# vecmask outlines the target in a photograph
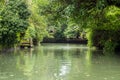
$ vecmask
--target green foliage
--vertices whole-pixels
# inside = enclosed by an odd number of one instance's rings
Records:
[[[73,25],[68,25],[68,26],[67,28],[64,32],[66,38],[79,38],[80,37],[80,33],[79,26],[72,24]]]
[[[47,34],[46,28],[47,24],[46,26],[46,21],[45,16],[42,16],[40,12],[41,12],[41,8],[39,8],[47,4],[47,3],[43,1],[45,0],[34,0],[36,1],[33,0],[31,4],[30,3],[29,7],[31,11],[31,15],[29,21],[30,25],[26,33],[26,39],[28,37],[29,38],[33,38],[33,39],[37,44],[36,45],[40,44],[39,41],[40,43]]]
[[[90,29],[88,30],[87,30],[87,34],[88,44],[90,46],[95,46],[99,48],[103,48],[107,50],[109,49],[114,50],[116,46],[116,44],[120,45],[119,43],[120,39],[117,39],[120,35],[118,35],[119,33],[120,27],[120,10],[119,5],[120,7],[120,1],[116,0],[86,0],[53,0],[55,1],[50,1],[50,3],[46,10],[44,11],[48,14],[54,14],[51,20],[54,20],[60,22],[64,22],[63,17],[63,16],[68,20],[66,20],[68,24],[70,20],[71,20],[78,25],[79,25],[80,28],[78,29],[84,28],[82,29]],[[74,30],[71,26],[70,28],[68,27],[65,32],[65,35],[69,37],[74,36],[74,34],[78,31]],[[110,42],[108,41],[111,40]],[[55,4],[56,2],[56,6]]]
[[[105,42],[104,47],[104,52],[114,52],[116,47],[118,44],[117,42],[113,42],[109,40]]]
[[[108,5],[114,5],[120,7],[120,1],[118,0],[107,0]]]
[[[6,0],[0,0],[0,9],[1,11],[4,6],[5,2],[5,1]]]
[[[42,41],[43,37],[46,36],[46,32],[47,34],[46,29],[46,25],[44,21],[44,18],[43,17],[38,15],[39,14],[32,14],[31,17],[31,23],[32,21],[31,26],[33,28],[34,32],[35,33],[30,36],[34,38],[35,38],[39,41]],[[30,32],[30,34],[31,34],[31,33]],[[32,36],[33,35],[35,36]]]
[[[91,47],[93,46],[93,30],[90,29],[86,29],[87,34],[86,35],[88,42],[88,46]]]
[[[88,31],[87,36],[88,40],[88,44],[91,44],[92,42],[92,46],[96,46],[98,49],[102,49],[106,52],[110,52],[108,51],[113,52],[117,49],[116,48],[120,45],[119,43],[120,39],[119,37],[120,37],[119,31],[113,30],[98,30],[100,29],[96,30]],[[92,37],[91,35],[88,35],[88,33],[92,33]]]
[[[58,40],[62,40],[66,38],[65,37],[64,32],[67,27],[67,25],[65,24],[63,24],[58,27],[60,28],[57,28],[55,33],[54,34],[54,38]]]
[[[20,38],[24,36],[25,35],[20,35],[21,33],[24,34],[27,29],[27,28],[29,24],[27,19],[29,18],[30,13],[25,2],[20,0],[9,0],[6,5],[2,10],[0,13],[1,18],[0,23],[0,43],[2,47],[11,47],[15,45],[17,43],[18,43]]]
[[[104,23],[105,29],[119,30],[120,29],[119,25],[120,27],[120,17],[119,19],[120,13],[120,8],[119,8],[115,6],[110,6],[106,8],[105,9],[105,19],[108,21]]]

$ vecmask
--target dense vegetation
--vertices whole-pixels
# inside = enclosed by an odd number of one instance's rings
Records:
[[[0,43],[2,47],[11,47],[18,43],[23,36],[25,36],[22,34],[25,34],[26,29],[27,31],[28,24],[29,26],[28,20],[30,13],[27,7],[27,6],[24,1],[18,0],[9,0],[8,2],[4,2],[4,4],[2,10],[0,12],[1,19],[0,22]]]
[[[85,32],[87,33],[88,45],[91,46],[95,46],[100,49],[104,49],[106,51],[114,51],[116,49],[118,50],[120,43],[120,33],[119,35],[120,27],[120,1],[116,0],[52,0],[48,6],[46,7],[45,8],[46,15],[52,14],[52,20],[58,24],[66,23],[69,26],[67,27],[71,27],[69,25],[75,24],[75,26],[78,26],[78,33]],[[73,26],[68,30],[67,29],[66,33],[71,32],[72,32],[73,35],[75,33],[71,31],[74,30],[71,28],[74,28],[74,26]],[[73,31],[77,32],[76,29]],[[69,31],[70,29],[72,30],[70,31]]]
[[[1,5],[0,10],[0,44],[1,48],[8,48],[18,45],[22,40],[31,38],[35,40],[36,44],[42,40],[43,36],[47,33],[46,30],[46,24],[44,18],[44,16],[40,16],[39,12],[38,5],[38,3],[37,3],[39,0],[36,2],[32,2],[32,0],[27,0],[29,1],[25,0],[3,0],[1,1],[0,2]],[[40,6],[42,3],[39,4]]]
[[[88,45],[91,46],[95,46],[100,49],[104,49],[106,51],[114,51],[119,49],[120,43],[120,33],[119,35],[120,29],[120,1],[118,0],[28,0],[1,0],[0,3],[0,43],[2,47],[10,47],[15,45],[16,44],[20,43],[20,41],[24,38],[32,38],[36,43],[36,44],[40,42],[44,37],[51,38],[55,38],[59,40],[69,38],[75,38],[79,39],[82,37],[86,38],[85,37],[85,33],[88,40]]]

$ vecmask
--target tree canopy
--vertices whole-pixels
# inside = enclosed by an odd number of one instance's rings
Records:
[[[28,27],[29,26],[28,19],[30,15],[30,12],[27,7],[26,3],[22,0],[10,0],[4,4],[4,8],[0,11],[1,20],[0,21],[0,44],[5,47],[8,46],[6,47],[10,47],[14,45],[19,42],[20,38],[24,35],[21,34],[24,34]]]

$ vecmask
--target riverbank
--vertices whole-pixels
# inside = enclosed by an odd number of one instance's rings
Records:
[[[87,40],[85,39],[60,39],[50,38],[47,38],[43,39],[44,40],[40,43],[72,43],[83,44],[87,44]]]

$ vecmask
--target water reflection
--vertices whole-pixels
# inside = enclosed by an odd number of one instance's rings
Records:
[[[17,58],[16,62],[17,60],[16,67],[22,71],[24,75],[29,76],[33,75],[32,74],[32,71],[34,66],[35,60],[35,56],[33,54],[33,49],[26,49],[28,50],[23,50],[18,52],[19,56],[17,56]]]
[[[120,57],[115,55],[109,56],[104,54],[100,51],[93,51],[89,49],[84,45],[70,44],[42,44],[42,45],[33,49],[29,49],[19,50],[11,52],[4,54],[0,54],[0,80],[118,80],[120,79],[119,75],[120,77]]]

